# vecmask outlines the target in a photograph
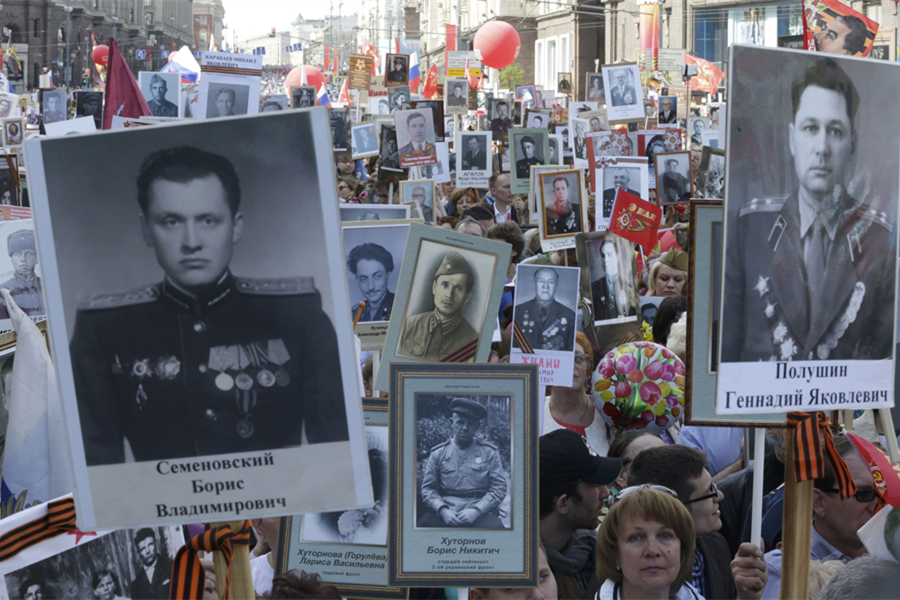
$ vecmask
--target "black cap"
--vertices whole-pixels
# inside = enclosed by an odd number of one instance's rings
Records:
[[[608,485],[615,481],[621,471],[623,461],[619,458],[600,457],[590,446],[586,438],[575,432],[567,429],[558,429],[540,437],[540,486],[553,486],[580,480],[593,485]]]
[[[451,403],[451,414],[454,412],[464,416],[476,419],[480,421],[487,417],[487,411],[484,406],[477,402],[464,398],[454,398]]]

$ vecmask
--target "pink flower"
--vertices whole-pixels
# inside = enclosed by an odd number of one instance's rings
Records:
[[[662,374],[659,378],[664,381],[672,381],[675,376],[675,368],[672,364],[668,363],[664,365],[664,370]]]
[[[640,419],[646,424],[652,423],[654,420],[654,416],[651,411],[647,410],[648,411],[644,411],[640,416]]]
[[[662,353],[663,357],[670,360],[674,358],[675,358],[675,354],[666,348],[664,348]]]
[[[627,382],[617,382],[615,390],[615,396],[619,398],[623,398],[628,397],[631,393],[631,384]]]
[[[666,416],[662,415],[664,416],[661,416],[657,417],[655,421],[657,426],[663,429],[667,428],[668,424],[668,420]]]
[[[671,407],[675,407],[679,406],[678,396],[671,394],[666,397],[666,401],[667,405]]]
[[[642,384],[639,391],[641,399],[646,403],[652,406],[657,404],[661,398],[661,391],[658,385],[649,381]]]
[[[613,361],[608,359],[604,359],[598,367],[598,372],[602,378],[607,379],[612,378],[615,373],[615,367]]]
[[[679,360],[677,360],[674,364],[675,374],[683,376],[685,373],[685,368],[683,363]]]
[[[658,380],[663,378],[666,370],[666,364],[658,361],[654,361],[647,365],[643,370],[646,377],[651,380]]]
[[[636,368],[637,364],[637,360],[633,356],[629,355],[625,355],[620,357],[616,362],[616,368],[620,374],[627,375]]]

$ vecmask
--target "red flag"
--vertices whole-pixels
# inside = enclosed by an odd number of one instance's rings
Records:
[[[338,49],[334,48],[333,49],[333,72],[336,76],[337,75],[340,67],[338,63],[339,62]]]
[[[433,64],[430,68],[427,74],[423,94],[426,99],[430,99],[434,97],[437,91],[438,67]]]
[[[344,79],[342,87],[339,95],[338,102],[341,103],[350,104],[351,100],[350,99],[348,88],[348,83],[349,77]]]
[[[368,40],[365,40],[361,48],[362,53],[367,54],[373,57],[372,75],[375,76],[377,75],[377,70],[380,65],[380,58],[377,51]]]
[[[470,63],[468,57],[466,61],[465,74],[464,72],[465,77],[468,81],[470,88],[474,89],[478,89],[481,83],[483,76],[483,71],[482,69],[481,74],[477,79],[471,74]]]
[[[111,129],[112,118],[114,115],[133,118],[149,116],[151,112],[135,78],[128,67],[122,54],[114,39],[110,37],[109,44],[109,58],[106,90],[105,107],[103,119],[103,130]]]
[[[698,75],[690,78],[689,82],[689,86],[692,90],[703,91],[713,94],[717,93],[718,89],[725,77],[726,73],[717,68],[714,64],[704,59],[693,56],[689,54],[685,54],[685,65],[698,64]]]
[[[330,46],[326,45],[324,47],[324,66],[323,71],[328,71],[330,68],[330,63],[331,55]]]
[[[647,252],[655,245],[657,233],[661,222],[662,214],[661,208],[626,191],[618,188],[609,226],[609,231],[642,246],[643,252]]]
[[[892,464],[888,456],[872,444],[860,436],[850,431],[845,431],[845,434],[862,459],[868,464],[874,481],[875,489],[883,501],[895,508],[900,508],[900,466]]]

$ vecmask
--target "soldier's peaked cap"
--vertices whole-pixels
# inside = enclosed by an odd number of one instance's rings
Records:
[[[449,252],[444,257],[434,277],[445,275],[465,274],[471,278],[473,274],[470,265],[462,255],[456,252]]]
[[[474,418],[480,420],[487,418],[487,411],[484,406],[477,402],[464,398],[454,398],[451,403],[451,413],[458,413],[463,416]]]
[[[8,251],[9,255],[19,251],[29,250],[36,251],[35,237],[32,230],[23,229],[10,234],[8,238]]]

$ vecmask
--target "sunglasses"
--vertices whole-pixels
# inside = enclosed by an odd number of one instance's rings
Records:
[[[631,486],[622,490],[615,495],[615,500],[619,500],[632,494],[645,489],[649,489],[665,493],[677,499],[678,497],[677,493],[666,486],[647,484],[636,486]]]
[[[590,355],[586,354],[576,354],[575,353],[574,358],[576,364],[581,364],[590,361]]]
[[[704,500],[717,497],[719,492],[718,488],[714,482],[710,486],[710,493],[706,495],[684,502],[685,506],[686,505]]]
[[[874,500],[878,497],[876,490],[872,488],[865,488],[863,489],[859,489],[854,496],[857,502],[864,503],[872,502]],[[833,489],[829,491],[832,493],[840,493],[840,489]]]

